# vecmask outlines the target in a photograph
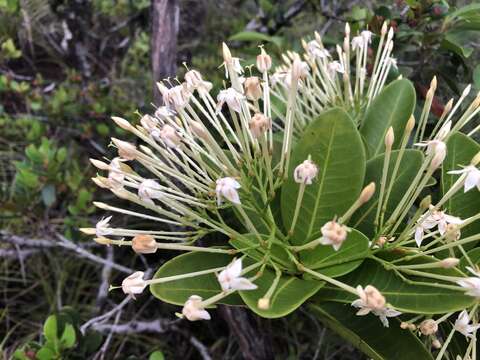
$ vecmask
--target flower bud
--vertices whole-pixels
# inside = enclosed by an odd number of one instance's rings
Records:
[[[181,137],[173,127],[167,124],[162,127],[159,134],[160,138],[164,141],[167,146],[170,147],[174,148],[181,144]]]
[[[254,138],[258,138],[262,135],[269,129],[271,128],[271,121],[264,114],[260,113],[256,113],[251,119],[249,126],[251,132]]]
[[[146,281],[143,278],[144,274],[145,273],[141,271],[137,271],[123,280],[122,283],[122,289],[125,294],[134,296],[135,294],[139,294],[143,292],[143,291],[147,285]]]
[[[359,203],[362,204],[363,204],[369,201],[374,194],[375,192],[376,186],[374,182],[371,182],[363,189],[359,197]]]
[[[412,114],[406,124],[405,131],[406,133],[410,133],[413,129],[415,125],[415,118]]]
[[[382,309],[385,307],[386,303],[385,297],[373,286],[371,285],[367,285],[364,290],[366,297],[366,306],[372,309]]]
[[[135,236],[132,240],[132,249],[137,253],[144,254],[148,254],[155,253],[157,250],[157,245],[154,237],[150,235],[144,234],[140,234]]]
[[[110,189],[111,187],[111,185],[108,179],[109,178],[101,177],[103,176],[98,176],[90,179],[98,186],[102,188]]]
[[[462,97],[466,97],[469,93],[471,89],[471,84],[469,84],[469,86],[468,84],[462,93]]]
[[[459,224],[447,224],[445,232],[445,239],[450,242],[457,241],[461,236],[461,231],[459,226],[457,225]]]
[[[306,77],[308,73],[309,68],[307,63],[297,58],[296,57],[292,64],[291,73],[292,79],[293,81],[297,81],[298,79],[302,79]]]
[[[262,87],[261,87],[259,78],[255,76],[250,77],[246,78],[244,84],[245,94],[247,98],[254,101],[259,100],[262,96]]]
[[[473,166],[477,166],[480,162],[480,152],[478,152],[472,159],[470,163]]]
[[[432,91],[434,92],[436,90],[437,86],[437,80],[436,76],[434,76],[431,81],[430,85],[430,89],[434,90]]]
[[[158,130],[157,126],[159,122],[158,121],[157,119],[147,114],[146,114],[140,119],[140,123],[145,130],[149,133],[151,134],[153,131],[157,129]]]
[[[401,322],[400,325],[401,328],[404,329],[408,329],[409,325],[409,323],[407,322]]]
[[[232,61],[232,56],[230,51],[226,43],[224,43],[223,42],[222,47],[223,56],[225,63],[231,63]]]
[[[201,74],[196,70],[191,70],[187,72],[186,73],[184,77],[185,81],[190,87],[194,89],[201,85],[201,84],[203,81]]]
[[[128,121],[124,119],[119,117],[113,116],[112,119],[119,127],[125,130],[129,130],[133,129],[133,127]]]
[[[384,21],[382,25],[381,31],[381,35],[384,36],[387,32],[388,27],[387,26],[387,21]]]
[[[460,261],[459,259],[450,257],[451,258],[446,258],[440,261],[439,263],[440,267],[448,269],[448,268],[452,268],[458,265]]]
[[[422,334],[425,335],[431,335],[435,334],[438,330],[438,325],[436,321],[432,319],[426,319],[428,320],[424,320],[419,326],[419,329]]]
[[[394,132],[393,127],[389,127],[385,137],[385,146],[387,150],[391,150],[392,146],[394,142]]]
[[[207,320],[211,320],[210,314],[206,311],[202,305],[202,297],[195,295],[191,295],[187,301],[186,301],[181,313],[190,321]]]
[[[101,170],[110,170],[110,168],[111,168],[109,164],[107,164],[104,162],[96,159],[90,158],[90,162],[97,168]]]
[[[266,298],[260,298],[258,301],[257,305],[259,309],[266,310],[268,310],[270,307],[270,299]]]
[[[442,345],[438,339],[434,339],[432,342],[432,347],[436,349],[440,349],[442,346]]]
[[[150,179],[148,179],[141,182],[138,189],[138,195],[143,201],[152,202],[152,199],[159,199],[163,197],[163,193],[161,185],[156,182],[157,181]]]
[[[266,53],[264,49],[262,48],[261,50],[261,54],[257,56],[256,63],[256,65],[258,69],[261,73],[265,73],[266,72],[270,69],[272,65],[272,61],[270,56]]]
[[[445,160],[446,154],[446,144],[440,141],[435,147],[435,154],[430,164],[430,169],[433,170],[437,169],[443,162]]]
[[[295,168],[294,173],[294,178],[295,182],[309,185],[312,184],[312,180],[317,176],[318,172],[318,167],[309,159],[307,159]]]
[[[208,132],[203,124],[197,121],[192,120],[189,124],[190,124],[192,131],[195,135],[201,139],[206,140],[208,139]]]
[[[137,155],[137,151],[136,146],[128,142],[124,141],[114,138],[112,138],[112,141],[118,149],[118,153],[121,158],[124,159],[129,160],[133,160],[135,159]]]
[[[429,209],[429,208],[431,204],[431,196],[429,195],[422,200],[420,204],[420,208],[424,210]]]

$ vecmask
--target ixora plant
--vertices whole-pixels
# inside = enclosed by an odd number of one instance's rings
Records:
[[[112,138],[119,155],[109,162],[91,160],[98,169],[108,171],[108,177],[97,176],[93,181],[143,210],[128,210],[103,203],[95,203],[99,208],[154,224],[145,230],[110,227],[111,216],[100,221],[95,228],[82,229],[85,233],[95,235],[97,243],[131,247],[137,253],[150,254],[162,249],[186,252],[168,261],[149,280],[141,270],[127,277],[120,286],[126,294],[139,296],[147,286],[156,298],[184,307],[178,315],[192,321],[210,319],[214,304],[245,306],[262,317],[273,318],[285,316],[306,302],[311,312],[374,359],[476,358],[477,303],[480,296],[479,248],[474,248],[480,237],[480,172],[476,167],[480,160],[480,145],[470,137],[479,127],[467,134],[461,132],[480,110],[480,95],[461,113],[460,109],[471,88],[466,88],[458,101],[449,101],[432,131],[426,131],[437,79],[433,79],[422,109],[414,119],[415,91],[408,79],[387,80],[396,63],[392,55],[394,32],[385,25],[378,36],[366,30],[352,38],[347,24],[343,46],[336,46],[336,59],[325,49],[319,36],[304,45],[305,54],[285,53],[284,63],[271,73],[272,60],[262,48],[255,67],[242,67],[225,44],[222,49],[228,87],[218,93],[216,102],[210,93],[211,87],[195,69],[187,72],[183,83],[173,80],[159,86],[165,105],[139,119],[139,126],[117,117],[112,118],[120,127],[136,135],[144,144],[134,144]],[[373,57],[368,55],[372,42],[378,45]]]

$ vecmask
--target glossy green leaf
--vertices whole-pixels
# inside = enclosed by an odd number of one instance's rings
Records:
[[[76,341],[76,335],[74,327],[70,324],[65,324],[65,327],[62,335],[60,339],[61,345],[65,348],[72,348]]]
[[[464,295],[462,291],[451,290],[427,285],[408,283],[391,270],[387,270],[380,264],[376,261],[367,258],[357,270],[339,279],[341,281],[348,284],[353,287],[360,285],[364,287],[368,285],[373,285],[384,295],[389,303],[398,310],[404,312],[426,314],[434,314],[451,312],[461,310],[466,308],[474,302],[474,298]],[[338,288],[327,285],[317,293],[316,301],[332,301],[350,303],[356,299],[354,295],[346,292]],[[424,278],[415,278],[416,281],[433,283],[440,281]]]
[[[345,111],[338,109],[333,109],[325,112],[310,124],[292,152],[291,164],[288,179],[284,184],[281,190],[281,204],[282,216],[285,228],[289,230],[293,218],[299,189],[299,184],[294,181],[293,176],[294,168],[305,160],[311,155],[312,160],[318,167],[318,175],[312,184],[306,186],[305,191],[296,226],[291,241],[297,245],[303,244],[319,236],[321,227],[336,216],[341,216],[357,198],[362,186],[365,170],[365,158],[364,151],[360,136],[353,122]]]
[[[309,298],[317,292],[325,283],[321,281],[313,280],[304,280],[294,276],[282,275],[280,279],[277,287],[270,300],[270,307],[266,310],[258,308],[258,300],[264,296],[272,284],[275,278],[275,272],[267,267],[261,277],[255,280],[255,284],[259,287],[255,290],[243,291],[239,292],[243,300],[252,311],[265,318],[278,318],[286,315],[292,312],[305,302]]]
[[[375,360],[407,360],[420,359],[424,360],[433,359],[432,355],[424,346],[415,334],[408,330],[401,330],[398,319],[388,319],[391,324],[388,328],[383,327],[379,319],[372,314],[364,316],[357,316],[354,308],[347,304],[343,304],[327,302],[326,303],[312,304],[310,307],[315,315],[317,315],[322,322],[369,357]]]
[[[167,282],[159,284],[154,284],[150,286],[150,290],[153,295],[162,301],[182,306],[191,295],[197,295],[205,299],[213,296],[221,292],[221,288],[214,273]],[[160,267],[153,278],[159,278],[195,272],[225,266],[229,264],[233,258],[225,254],[192,252],[180,255],[168,261]],[[238,305],[242,304],[241,299],[235,293],[219,302],[231,305]]]
[[[364,187],[373,181],[376,185],[376,191],[372,198],[355,213],[349,223],[353,227],[363,232],[366,236],[370,237],[374,236],[375,232],[374,223],[378,205],[380,186],[383,172],[384,154],[372,158],[367,163]],[[408,149],[404,151],[397,174],[393,180],[393,186],[389,198],[384,219],[387,220],[401,200],[403,196],[418,172],[423,161],[423,156],[421,152],[416,150]],[[392,152],[388,174],[388,181],[387,186],[390,186],[390,181],[392,181],[392,174],[400,151],[398,150]]]
[[[234,41],[241,41],[264,42],[270,42],[274,44],[280,49],[282,46],[282,38],[277,36],[272,36],[262,33],[254,31],[243,31],[230,36],[229,40]]]
[[[459,177],[461,175],[449,174],[447,173],[452,170],[459,170],[463,166],[469,165],[471,160],[480,150],[480,145],[472,139],[461,133],[455,133],[447,140],[447,156],[443,163],[442,176],[442,192],[445,194]],[[464,219],[477,214],[480,212],[480,191],[475,188],[464,194],[463,189],[457,192],[454,196],[449,199],[445,205],[446,210],[450,214]],[[464,238],[475,234],[480,233],[480,221],[476,221],[462,229],[462,237]]]
[[[339,250],[335,251],[332,246],[320,245],[313,249],[301,251],[300,255],[302,262],[306,267],[318,270],[323,274],[332,277],[342,276],[357,268],[369,254],[369,241],[367,237],[355,229],[351,229],[345,241],[342,245]]]
[[[410,81],[404,79],[394,81],[384,88],[378,96],[373,100],[366,113],[361,127],[360,132],[364,140],[367,151],[367,158],[371,158],[384,152],[385,147],[384,140],[389,127],[393,127],[395,135],[395,141],[393,145],[393,149],[398,148],[407,122],[414,110],[416,97],[414,88]]]
[[[58,340],[58,336],[57,331],[58,333],[57,319],[55,315],[50,315],[47,319],[44,324],[43,331],[45,337],[48,341],[55,342]]]
[[[165,357],[162,351],[157,350],[157,351],[152,352],[149,357],[149,360],[164,360],[165,358]]]

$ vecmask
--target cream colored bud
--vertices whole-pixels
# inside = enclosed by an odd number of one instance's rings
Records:
[[[181,138],[177,132],[172,126],[168,125],[164,125],[160,131],[159,135],[160,137],[165,143],[168,147],[177,147],[181,142]]]
[[[415,118],[412,114],[407,122],[405,129],[406,132],[409,133],[412,131],[415,125]]]
[[[189,124],[190,124],[192,131],[195,135],[201,139],[206,140],[208,140],[208,132],[203,124],[197,121],[192,120]]]
[[[102,237],[98,237],[94,238],[94,241],[99,244],[103,245],[107,245],[107,246],[111,244],[112,240],[105,237],[101,236]]]
[[[408,329],[409,325],[409,323],[407,322],[401,322],[400,327],[403,329]]]
[[[371,182],[363,189],[359,197],[359,201],[362,205],[363,204],[369,201],[374,194],[376,189],[376,186],[374,182]]]
[[[388,40],[391,40],[393,38],[394,34],[394,32],[393,27],[391,27],[388,32],[387,37]]]
[[[249,127],[252,134],[254,138],[258,138],[264,134],[265,132],[271,128],[271,123],[270,119],[265,116],[264,114],[260,113],[256,113],[251,119],[249,123]]]
[[[450,257],[452,258],[446,258],[440,261],[439,263],[440,267],[448,269],[448,268],[452,268],[458,265],[460,261],[459,259]]]
[[[186,73],[184,77],[185,81],[190,87],[195,88],[202,85],[203,81],[201,74],[196,70],[191,70],[187,72]]]
[[[124,141],[114,138],[112,138],[112,141],[115,145],[117,147],[119,156],[124,159],[129,160],[133,160],[135,159],[137,155],[137,151],[136,146],[128,142]]]
[[[392,147],[394,142],[394,132],[393,127],[389,127],[389,128],[387,131],[385,138],[385,145],[387,150],[391,150]]]
[[[222,48],[223,56],[224,60],[227,64],[232,62],[232,56],[230,51],[226,43],[224,43],[222,44]]]
[[[110,170],[110,165],[105,163],[106,162],[101,161],[96,159],[90,158],[90,162],[97,168],[101,170]]]
[[[255,101],[259,100],[262,96],[262,89],[259,78],[255,76],[253,76],[245,79],[244,85],[245,93],[246,97],[251,100]]]
[[[143,128],[150,134],[156,130],[157,130],[158,120],[155,118],[147,114],[140,119],[140,122]]]
[[[477,166],[480,162],[480,152],[478,152],[472,159],[470,163],[473,166]]]
[[[417,328],[417,326],[415,324],[411,323],[409,323],[408,328],[412,331],[416,330]]]
[[[112,119],[119,127],[125,130],[131,130],[135,128],[125,119],[119,117],[113,116]]]
[[[453,100],[454,102],[453,98],[449,100],[445,106],[444,110],[442,115],[447,114],[452,109],[453,105]]]
[[[431,335],[435,334],[438,330],[438,325],[436,321],[432,319],[426,319],[428,320],[424,320],[419,326],[419,329],[422,334],[428,336],[426,335]]]
[[[381,31],[381,35],[384,36],[387,32],[388,28],[387,23],[387,21],[384,21],[382,25]]]
[[[271,57],[267,54],[263,48],[261,50],[261,54],[257,56],[256,63],[257,69],[262,73],[264,73],[271,69],[272,63]]]
[[[430,169],[433,170],[437,169],[443,162],[445,160],[446,154],[446,145],[442,142],[441,142],[435,146],[435,155],[434,155],[430,165]]]
[[[422,200],[420,204],[420,208],[424,210],[429,209],[429,208],[431,204],[431,196],[429,195]]]
[[[298,81],[298,79],[302,79],[306,77],[308,73],[308,65],[304,62],[297,58],[295,58],[292,65],[291,72],[292,80],[294,81]]]
[[[258,301],[257,305],[259,309],[266,310],[268,310],[270,307],[270,299],[266,298],[260,298]]]
[[[432,347],[436,349],[440,349],[442,346],[441,342],[437,339],[434,339],[432,342]]]
[[[433,91],[433,93],[436,89],[437,87],[437,79],[435,75],[431,81],[430,85],[430,89],[434,90]]]
[[[145,273],[141,271],[137,271],[123,280],[122,283],[122,289],[125,294],[132,295],[138,294],[142,293],[146,286],[147,286],[147,282],[143,279],[144,274]]]
[[[147,254],[155,253],[157,250],[157,244],[154,237],[150,235],[144,234],[140,234],[135,236],[132,240],[132,248],[136,253]]]
[[[462,93],[462,97],[466,97],[469,93],[471,89],[471,84],[469,84],[464,90]]]
[[[111,188],[111,184],[107,177],[98,176],[90,179],[98,186],[102,188],[106,188],[109,189]]]
[[[348,21],[345,25],[345,35],[348,36],[350,35],[350,27]]]

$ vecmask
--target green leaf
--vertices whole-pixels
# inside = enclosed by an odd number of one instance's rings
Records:
[[[315,304],[310,306],[314,314],[318,316],[322,322],[369,357],[375,360],[407,360],[420,359],[424,360],[433,359],[432,356],[415,334],[408,330],[401,330],[398,319],[388,319],[391,324],[389,328],[385,328],[377,317],[373,315],[359,316],[355,315],[356,310],[349,305],[338,304],[338,303],[327,302],[325,303]]]
[[[35,354],[35,358],[39,360],[53,360],[58,358],[56,353],[51,349],[47,347],[43,347]]]
[[[468,257],[473,264],[476,265],[480,265],[480,248],[477,247],[467,252]],[[459,268],[467,274],[471,275],[469,271],[465,268],[468,266],[471,266],[469,261],[468,261],[466,256],[464,256],[460,259]]]
[[[73,347],[76,341],[76,335],[74,327],[70,324],[66,324],[62,335],[60,339],[60,341],[63,347],[68,349],[69,348]]]
[[[466,59],[473,53],[473,48],[469,46],[469,32],[464,30],[460,30],[456,31],[452,31],[447,33],[441,43],[441,48],[449,50]]]
[[[276,288],[270,300],[270,307],[266,310],[258,308],[258,300],[264,296],[272,284],[275,278],[275,272],[270,269],[265,269],[262,276],[254,282],[259,287],[255,290],[240,291],[240,295],[247,306],[253,311],[259,315],[266,318],[277,318],[282,317],[292,312],[305,302],[309,298],[317,292],[325,283],[317,280],[303,280],[294,276],[286,275],[282,275]]]
[[[377,190],[368,203],[364,204],[352,217],[348,224],[361,231],[368,237],[372,238],[375,234],[374,222],[378,204],[380,187],[385,156],[383,154],[370,159],[367,163],[364,187],[373,181],[376,185]],[[419,170],[423,161],[423,155],[420,151],[408,149],[404,151],[393,185],[389,198],[384,219],[387,220],[401,200],[406,191]],[[392,152],[389,166],[387,186],[390,186],[391,177],[400,151],[396,150]]]
[[[366,113],[361,127],[360,132],[364,140],[367,151],[367,158],[371,158],[384,152],[385,147],[384,140],[389,127],[393,127],[395,138],[393,149],[399,148],[406,124],[414,109],[416,96],[414,88],[411,82],[405,79],[394,81],[384,88],[381,92],[372,102]]]
[[[358,267],[369,254],[369,241],[367,237],[355,229],[351,229],[345,241],[339,250],[335,251],[332,246],[319,245],[315,248],[311,250],[305,250],[299,253],[303,264],[308,268],[317,269],[323,274],[330,277],[335,277],[345,275]]]
[[[58,333],[57,335],[58,330],[57,323],[57,319],[55,315],[50,315],[47,319],[44,324],[43,330],[45,338],[49,341],[54,342],[58,341]]]
[[[360,285],[364,287],[368,285],[374,285],[386,298],[387,302],[400,311],[404,312],[424,314],[434,314],[458,311],[469,307],[475,300],[474,298],[464,295],[462,291],[451,290],[427,285],[409,283],[396,274],[394,271],[385,269],[381,264],[371,259],[366,259],[357,270],[339,279],[341,281],[353,287]],[[318,292],[315,298],[318,301],[333,301],[346,303],[350,303],[356,299],[354,295],[338,288],[327,285]],[[428,279],[424,278],[415,278],[415,281],[420,282],[438,283],[439,280]]]
[[[150,290],[153,295],[159,299],[165,302],[182,306],[191,295],[197,295],[205,299],[213,296],[221,292],[220,286],[214,273],[204,275],[177,280],[159,284],[154,284],[150,286]],[[225,254],[192,252],[180,255],[168,261],[160,267],[154,276],[154,279],[221,267],[228,265],[234,259],[230,256]],[[238,294],[233,294],[221,300],[220,303],[232,305],[241,305],[242,302]]]
[[[149,360],[164,360],[165,358],[165,357],[162,351],[157,350],[157,351],[152,352],[149,357]]]
[[[264,42],[270,42],[277,46],[280,50],[282,46],[282,38],[277,36],[270,36],[259,32],[253,31],[242,31],[230,36],[229,41],[241,41]]]
[[[52,206],[55,203],[56,199],[56,192],[55,185],[51,184],[49,184],[44,187],[43,187],[41,192],[42,200],[45,206],[48,207]]]
[[[480,152],[480,145],[469,137],[461,133],[453,133],[447,141],[447,155],[443,163],[442,174],[442,191],[444,195],[461,175],[448,174],[449,171],[461,169],[461,166],[469,165],[473,157]],[[445,206],[449,214],[465,219],[480,212],[480,192],[475,188],[466,193],[460,190],[448,200]],[[462,239],[475,234],[480,233],[480,221],[476,221],[462,229]]]
[[[340,216],[351,206],[358,196],[362,185],[365,172],[365,156],[360,136],[353,122],[346,112],[337,108],[325,112],[309,125],[293,150],[288,177],[281,190],[281,209],[285,229],[289,229],[293,218],[300,185],[293,180],[293,169],[311,155],[312,160],[318,167],[318,175],[312,184],[306,186],[296,226],[291,241],[297,245],[301,245],[319,236],[321,227],[336,216]]]

